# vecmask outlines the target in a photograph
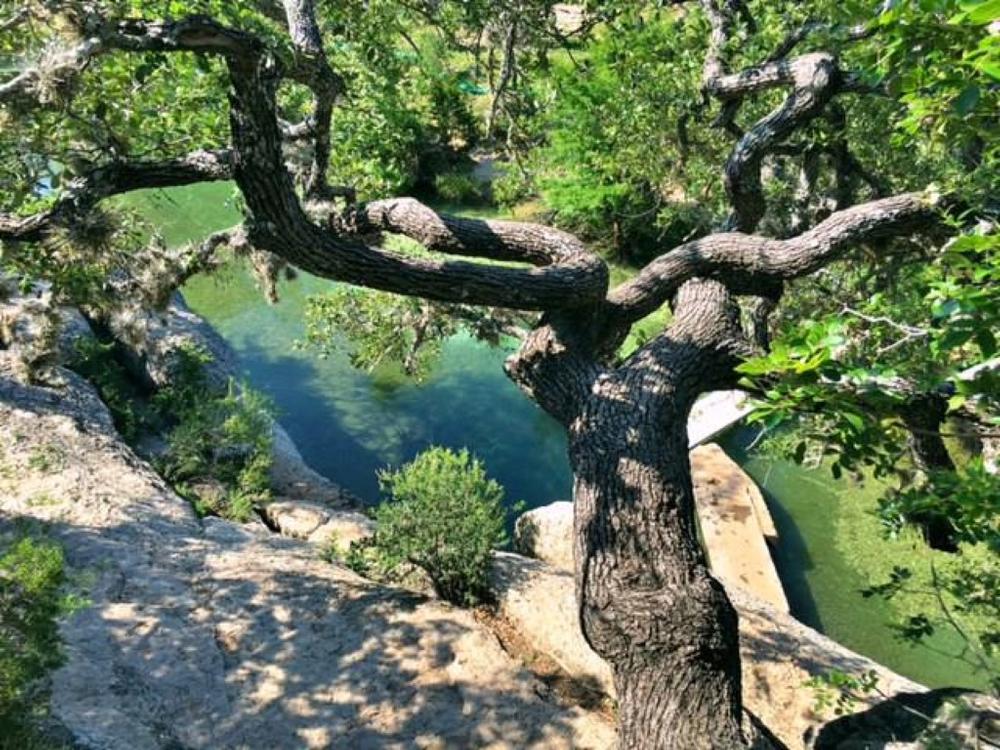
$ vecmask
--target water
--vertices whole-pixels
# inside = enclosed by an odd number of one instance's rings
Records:
[[[505,353],[459,335],[445,344],[442,355],[425,382],[413,383],[389,368],[371,374],[357,371],[340,354],[321,361],[313,353],[296,351],[291,344],[304,336],[303,309],[306,296],[331,288],[331,282],[303,275],[297,282],[280,284],[281,304],[270,308],[245,272],[238,269],[219,279],[198,276],[183,290],[190,305],[216,327],[238,353],[245,378],[275,401],[282,422],[310,464],[369,503],[378,501],[376,471],[388,465],[398,465],[432,444],[468,448],[484,460],[490,474],[506,488],[508,499],[534,507],[570,497],[571,480],[562,428],[520,393],[501,371]],[[887,603],[860,597],[866,582],[837,545],[835,531],[839,505],[854,488],[845,481],[834,482],[826,471],[811,471],[786,462],[750,457],[745,450],[751,436],[746,429],[732,431],[723,441],[724,447],[765,489],[781,540],[774,556],[795,616],[840,642],[926,685],[982,687],[985,679],[951,657],[962,645],[947,634],[936,635],[926,646],[914,647],[897,642],[887,624],[893,614]],[[179,243],[237,223],[239,216],[227,201],[232,187],[222,184],[142,193],[131,202],[158,225],[169,243]]]

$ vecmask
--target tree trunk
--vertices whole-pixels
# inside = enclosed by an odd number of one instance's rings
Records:
[[[668,407],[665,420],[664,403],[645,403],[632,389],[602,399],[571,428],[571,459],[575,474],[574,494],[577,591],[582,629],[588,642],[612,667],[619,703],[619,747],[629,749],[732,750],[746,745],[741,729],[740,676],[737,616],[720,584],[708,573],[705,557],[697,539],[686,430],[687,407]]]
[[[901,412],[902,419],[910,434],[910,448],[917,467],[928,476],[935,471],[952,471],[956,468],[940,433],[940,428],[946,417],[947,401],[936,393],[912,397]],[[949,552],[958,552],[958,547],[955,538],[955,529],[951,521],[943,514],[928,510],[911,514],[908,520],[921,528],[929,546],[934,549]]]

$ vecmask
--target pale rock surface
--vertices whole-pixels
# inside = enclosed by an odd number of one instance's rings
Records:
[[[524,512],[516,519],[513,540],[515,550],[524,555],[545,561],[557,568],[571,572],[574,568],[573,535],[573,503],[568,501],[559,501]]]
[[[811,748],[887,748],[888,738],[909,715],[900,709],[888,710],[884,697],[900,697],[933,714],[943,697],[832,641],[773,606],[732,586],[727,590],[739,613],[744,706],[792,750]],[[570,674],[614,696],[611,668],[588,646],[580,630],[572,570],[551,564],[547,560],[563,560],[572,535],[572,504],[558,503],[525,514],[544,520],[533,527],[530,548],[543,558],[538,560],[507,553],[495,554],[491,583],[501,612],[536,650],[549,656]],[[872,670],[878,675],[878,688],[884,695],[860,701],[853,716],[831,722],[832,716],[821,716],[814,711],[814,692],[803,685],[807,680],[836,670],[857,675]],[[845,729],[848,718],[858,722]]]
[[[283,535],[345,550],[352,542],[359,541],[372,535],[375,527],[374,522],[358,511],[333,509],[323,504],[286,498],[277,498],[263,509],[269,524]]]
[[[777,534],[771,517],[756,483],[715,443],[696,447],[690,453],[691,470],[696,512],[702,539],[712,572],[730,590],[739,588],[784,612],[790,610],[777,569],[772,559],[767,539],[777,543]]]
[[[542,700],[537,682],[502,651],[494,636],[477,624],[470,614],[413,594],[372,584],[341,567],[321,561],[313,544],[275,535],[258,523],[244,527],[217,520],[202,520],[117,438],[107,413],[90,388],[71,373],[64,373],[68,386],[58,390],[22,385],[9,377],[8,352],[0,353],[0,524],[35,518],[64,546],[72,579],[91,604],[61,625],[67,662],[52,674],[51,714],[78,747],[123,750],[163,748],[607,748],[614,743],[614,728],[595,715]],[[31,457],[45,454],[44,468]]]

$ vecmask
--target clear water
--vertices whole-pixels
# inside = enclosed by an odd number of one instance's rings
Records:
[[[571,481],[562,428],[523,396],[502,372],[504,353],[461,336],[449,341],[428,379],[414,384],[393,371],[357,372],[342,355],[320,360],[314,354],[294,350],[292,343],[304,335],[302,310],[306,296],[330,288],[330,282],[307,276],[281,286],[282,303],[268,307],[245,271],[237,269],[221,278],[197,277],[183,290],[190,305],[213,324],[237,351],[247,381],[273,398],[281,420],[310,464],[369,503],[378,501],[377,469],[403,463],[431,444],[468,448],[484,460],[491,475],[505,485],[508,499],[534,507],[570,497]],[[982,687],[984,679],[950,657],[960,649],[958,641],[942,633],[920,648],[899,643],[887,625],[891,612],[885,603],[860,597],[864,582],[837,546],[834,532],[838,503],[852,488],[846,481],[834,482],[826,471],[811,471],[790,463],[749,457],[744,449],[751,437],[746,430],[734,430],[723,441],[724,447],[765,488],[781,539],[774,556],[795,616],[838,641],[926,685]],[[134,204],[157,225],[169,243],[180,243],[237,223],[239,216],[228,201],[232,189],[227,185],[204,185],[180,190],[149,192],[135,197]]]

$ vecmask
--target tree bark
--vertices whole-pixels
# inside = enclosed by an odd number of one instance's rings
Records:
[[[695,531],[693,495],[683,415],[677,414],[670,427],[649,416],[650,404],[610,401],[595,405],[583,422],[594,427],[573,430],[570,451],[575,477],[574,492],[578,598],[581,604],[581,624],[588,644],[612,666],[619,703],[619,747],[634,750],[647,748],[689,750],[704,748],[731,750],[745,745],[740,726],[740,668],[736,614],[720,584],[709,574]]]
[[[917,467],[927,475],[935,471],[954,471],[955,466],[939,430],[947,412],[947,400],[938,394],[923,394],[911,398],[901,411],[902,421],[909,431],[910,449]],[[922,530],[929,546],[937,550],[957,553],[958,548],[955,538],[955,528],[949,519],[942,514],[930,510],[911,514],[908,520]]]
[[[739,308],[721,283],[701,280],[685,284],[674,299],[674,320],[669,328],[617,369],[594,372],[576,393],[583,395],[578,412],[567,421],[574,481],[576,584],[582,630],[589,644],[612,667],[619,701],[619,747],[632,749],[731,749],[747,746],[741,728],[741,688],[737,617],[721,585],[711,576],[697,535],[686,426],[690,409],[701,391],[732,384],[733,366],[749,347],[739,323]]]

